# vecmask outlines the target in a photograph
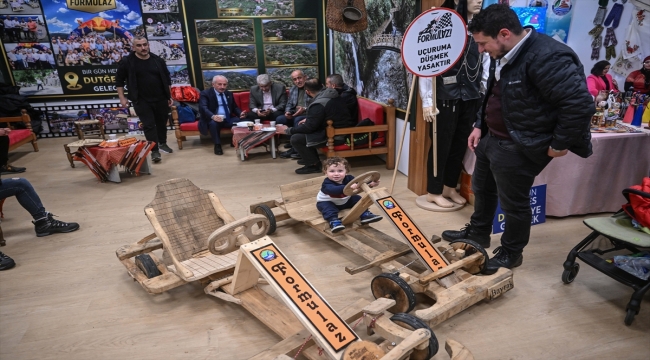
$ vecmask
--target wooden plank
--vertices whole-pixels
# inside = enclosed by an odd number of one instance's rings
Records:
[[[168,253],[179,276],[188,282],[194,275],[192,272],[187,269],[180,263],[171,250],[172,248],[171,243],[165,232],[162,228],[156,217],[155,211],[151,208],[146,208],[145,213],[152,225],[156,234],[161,240],[164,248],[168,249]]]
[[[436,279],[438,279],[448,275],[457,270],[468,265],[473,262],[482,260],[483,255],[480,253],[475,253],[461,260],[447,266],[433,273],[424,276],[419,279],[419,282],[424,285]]]
[[[463,345],[452,339],[447,339],[445,345],[445,349],[449,356],[451,360],[474,360],[473,354]]]
[[[352,275],[362,272],[371,268],[377,266],[395,259],[412,252],[411,249],[405,246],[405,248],[401,251],[389,250],[380,254],[367,264],[352,268],[348,266],[345,267],[346,272]]]
[[[413,331],[409,336],[400,342],[383,357],[380,359],[385,360],[396,360],[401,359],[413,350],[414,347],[428,340],[431,336],[431,332],[426,329],[418,329]]]
[[[243,291],[250,289],[252,287],[256,286],[260,277],[260,273],[255,268],[249,259],[240,251],[238,251],[237,262],[235,266],[235,271],[234,276],[229,288],[229,293],[232,295],[236,295]]]
[[[359,219],[362,213],[366,211],[374,202],[374,200],[370,198],[371,197],[367,195],[363,196],[363,194],[361,199],[346,215],[342,217],[342,222],[344,225],[348,225],[353,222]]]
[[[305,344],[305,340],[311,335],[305,328],[297,333],[272,346],[272,347],[248,359],[251,360],[264,360],[273,358],[281,354],[290,354],[294,357],[296,351],[304,344],[303,350],[305,351],[314,345],[314,341],[310,340]],[[362,309],[369,304],[369,301],[365,299],[359,299],[337,312],[343,320],[344,320],[349,324],[359,319],[362,315]],[[316,354],[318,357],[318,352],[316,349]],[[319,356],[319,360],[323,358]]]
[[[137,243],[123,246],[116,250],[116,255],[120,261],[129,258],[145,253],[151,252],[158,249],[162,249],[163,245],[160,239],[155,239],[143,244],[139,244]]]
[[[286,338],[300,331],[303,327],[292,311],[267,293],[256,286],[238,294],[237,296],[241,301],[241,305],[255,317],[267,326],[275,333],[281,337]]]

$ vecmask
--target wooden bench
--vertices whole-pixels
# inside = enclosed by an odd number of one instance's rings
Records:
[[[386,154],[386,168],[390,170],[395,168],[395,133],[396,119],[394,103],[394,99],[389,99],[387,104],[383,104],[364,98],[358,97],[359,111],[359,121],[368,118],[374,122],[375,126],[362,126],[347,128],[333,128],[331,120],[328,120],[327,133],[328,140],[327,146],[321,149],[328,157],[349,157],[373,155]],[[369,140],[367,144],[358,146],[354,145],[353,136],[366,134]],[[339,145],[335,145],[335,137],[343,136],[347,139],[347,144]],[[378,134],[374,140],[373,134]]]
[[[9,151],[13,151],[23,145],[31,142],[35,152],[39,151],[37,142],[37,138],[32,129],[30,116],[24,108],[21,112],[21,116],[11,117],[0,117],[0,123],[7,123],[12,130],[8,136],[9,138]],[[15,129],[14,124],[20,122],[24,123],[26,127],[25,129]]]

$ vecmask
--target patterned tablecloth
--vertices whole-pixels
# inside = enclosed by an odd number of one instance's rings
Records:
[[[94,147],[89,147],[87,148],[91,153],[97,160],[102,167],[102,168],[109,172],[112,164],[116,165],[120,163],[120,162],[127,152],[129,148],[128,146],[120,147],[116,147],[104,148],[96,146]]]
[[[287,127],[286,125],[276,125],[276,132],[270,131],[250,130],[246,127],[241,127],[233,126],[232,131],[232,142],[236,149],[243,147],[245,151],[246,156],[248,156],[248,152],[252,149],[262,144],[276,135],[283,134]]]

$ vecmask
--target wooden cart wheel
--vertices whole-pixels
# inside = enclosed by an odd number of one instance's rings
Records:
[[[259,204],[261,205],[256,206],[253,212],[253,213],[263,215],[269,220],[269,227],[267,231],[266,235],[269,235],[275,232],[277,228],[275,215],[274,214],[270,207],[264,204]]]
[[[429,339],[429,345],[426,349],[420,350],[414,349],[408,359],[413,360],[427,360],[435,356],[439,349],[439,345],[436,337],[433,331],[426,324],[426,323],[412,315],[403,313],[399,313],[394,315],[389,319],[399,326],[410,330],[425,329],[430,330],[431,336]]]
[[[266,235],[269,227],[269,221],[264,215],[254,214],[227,224],[214,231],[208,238],[208,248],[212,254],[219,255],[234,251],[238,246],[237,242],[240,235],[244,235],[248,241],[253,241]]]
[[[375,171],[370,171],[357,176],[346,185],[343,191],[344,194],[348,196],[354,195],[363,190],[360,187],[361,183],[366,183],[379,180],[381,176],[379,172]],[[355,190],[350,187],[354,184],[358,184],[359,187],[356,190]]]
[[[474,254],[478,252],[484,255],[480,262],[471,264],[471,266],[463,267],[464,270],[474,275],[480,273],[482,273],[487,265],[487,261],[489,257],[487,253],[483,247],[475,241],[467,239],[458,239],[450,242],[450,246],[455,250],[461,249],[465,251],[465,255],[466,257]]]
[[[342,360],[368,360],[381,359],[386,353],[380,346],[373,342],[365,340],[361,341],[354,342],[347,347],[344,351],[342,358]]]
[[[387,310],[392,313],[403,313],[410,312],[416,306],[416,298],[415,294],[409,285],[399,275],[399,273],[383,273],[373,278],[371,285],[371,290],[375,299],[382,298],[387,298],[395,300],[396,304]]]
[[[141,254],[136,256],[134,260],[135,264],[145,275],[149,279],[162,275],[156,264],[149,254]]]

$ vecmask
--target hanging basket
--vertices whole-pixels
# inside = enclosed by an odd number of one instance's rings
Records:
[[[326,21],[327,27],[335,31],[346,33],[355,33],[367,29],[368,24],[367,19],[367,13],[364,0],[327,0]]]

